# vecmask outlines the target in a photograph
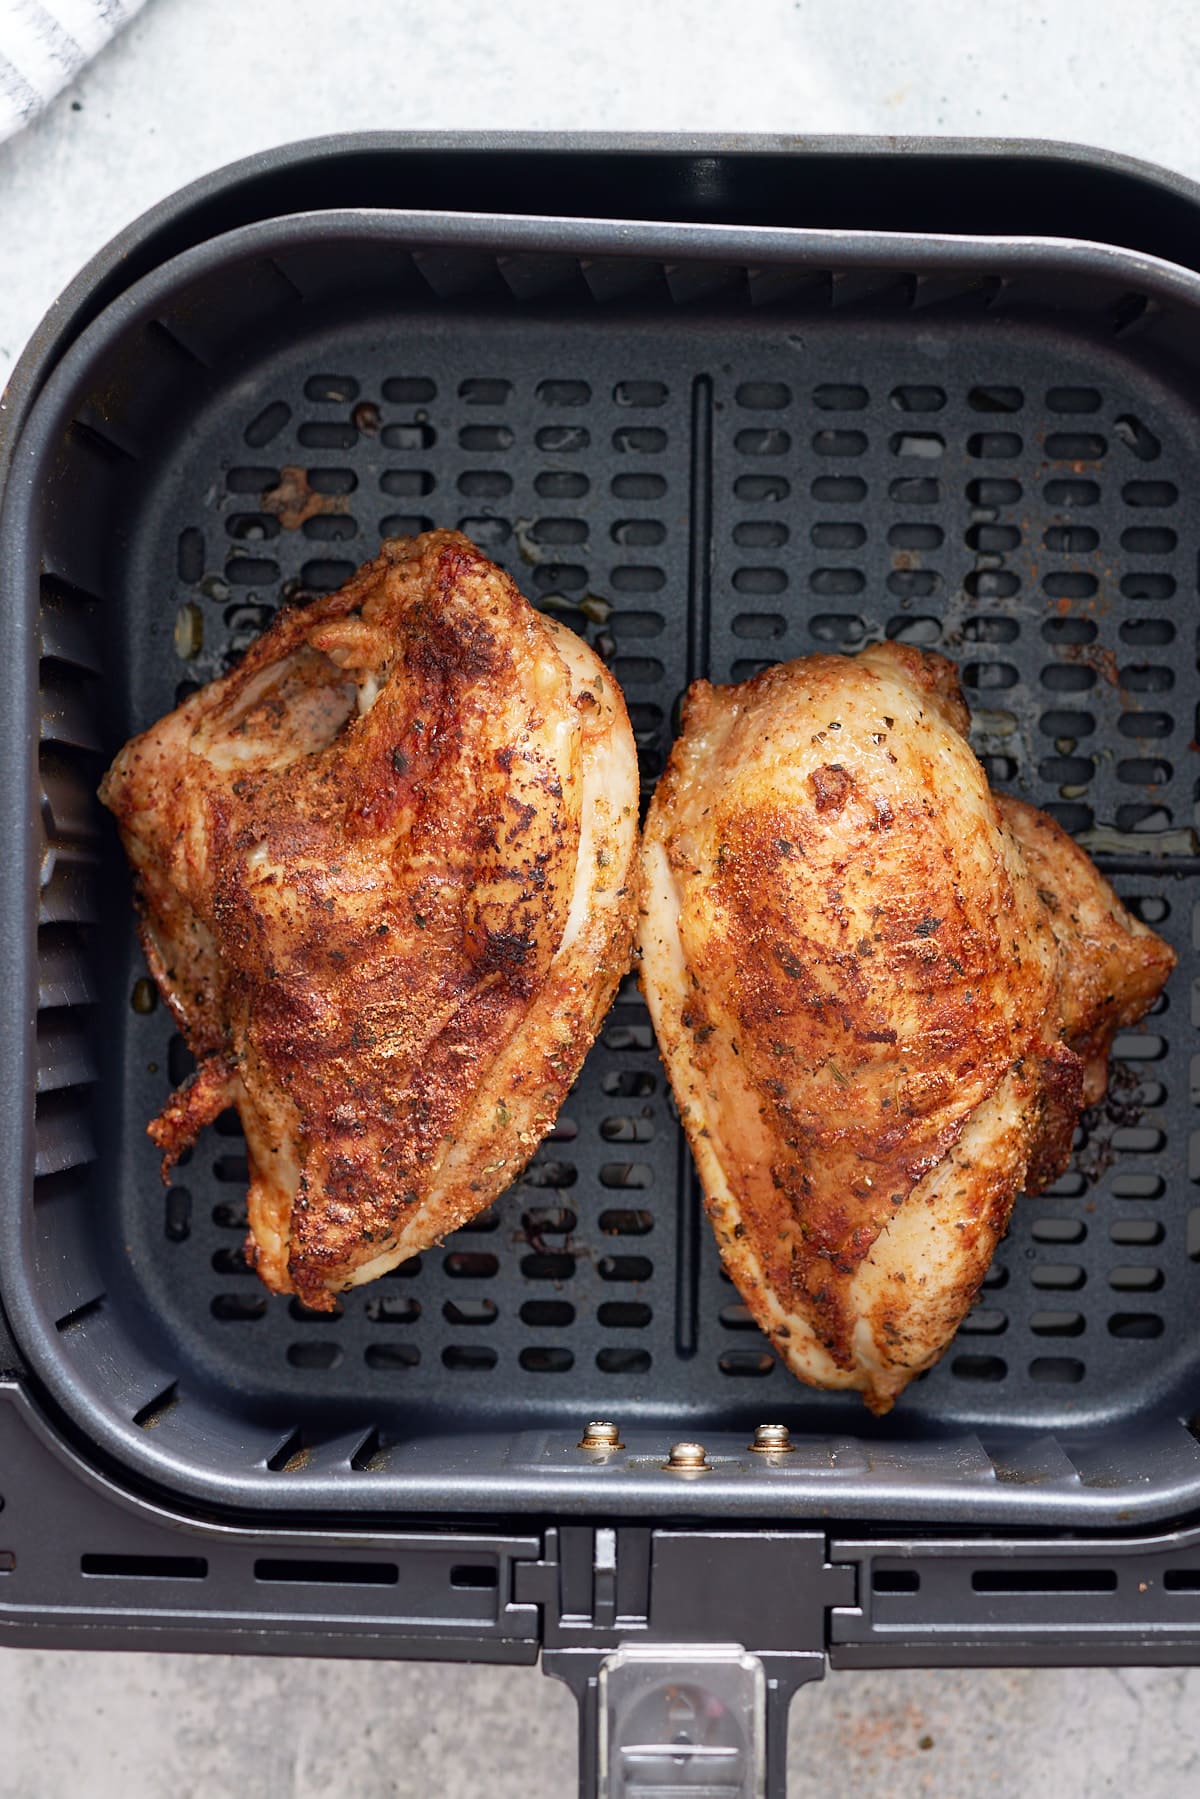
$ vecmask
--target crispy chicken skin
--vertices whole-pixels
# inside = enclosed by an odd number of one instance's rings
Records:
[[[1146,1011],[1175,963],[1170,949],[1127,913],[1084,854],[1045,816],[1019,802],[995,799],[966,737],[968,717],[952,665],[938,656],[887,643],[852,658],[820,654],[771,669],[738,687],[692,685],[682,728],[648,814],[643,849],[642,981],[726,1265],[756,1320],[796,1375],[818,1387],[859,1389],[878,1413],[944,1351],[985,1275],[1019,1190],[1038,1191],[1063,1170],[1081,1105],[1102,1093],[1111,1036]]]
[[[164,1153],[164,1170],[223,1107],[237,1106],[245,1130],[250,1170],[248,1255],[268,1287],[330,1310],[338,1291],[377,1277],[483,1210],[520,1172],[553,1122],[631,958],[638,886],[636,753],[622,696],[587,644],[528,605],[510,579],[456,532],[393,540],[339,592],[280,615],[232,673],[208,685],[120,752],[101,785],[134,869],[142,943],[151,969],[200,1066],[148,1129]]]

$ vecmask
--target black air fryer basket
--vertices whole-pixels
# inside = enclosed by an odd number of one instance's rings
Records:
[[[8,822],[4,1124],[10,1150],[0,1212],[0,1295],[11,1335],[0,1392],[0,1616],[7,1639],[545,1662],[581,1695],[584,1790],[782,1791],[782,1714],[795,1686],[834,1665],[1194,1659],[1200,1627],[1199,1489],[1195,1394],[1200,1352],[1200,1145],[1194,1102],[1200,544],[1200,205],[1188,186],[1114,160],[1031,147],[691,142],[364,139],[305,146],[228,171],[154,212],[84,273],[34,340],[7,395],[0,607]],[[626,691],[649,791],[689,679],[738,680],[776,659],[888,638],[940,648],[958,662],[990,779],[1057,816],[1180,958],[1154,1014],[1115,1043],[1108,1100],[1082,1123],[1070,1172],[1040,1199],[1021,1201],[981,1296],[943,1360],[881,1423],[845,1397],[808,1391],[779,1367],[720,1269],[636,983],[627,981],[554,1133],[520,1183],[473,1225],[324,1316],[268,1296],[244,1266],[246,1152],[234,1114],[217,1121],[163,1189],[145,1126],[190,1062],[139,961],[122,853],[93,791],[114,749],[233,659],[284,600],[336,587],[390,535],[455,524],[598,647]],[[299,468],[313,501],[290,530],[270,497]],[[788,1426],[792,1447],[767,1455],[749,1445],[762,1422]],[[678,1438],[704,1444],[700,1471],[663,1466]],[[588,1420],[613,1419],[620,1447],[581,1446]]]

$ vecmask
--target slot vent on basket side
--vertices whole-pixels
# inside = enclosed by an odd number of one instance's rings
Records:
[[[133,1414],[133,1423],[141,1430],[154,1430],[181,1404],[177,1383],[173,1382]]]
[[[84,1576],[96,1578],[175,1581],[180,1580],[194,1581],[208,1578],[208,1563],[206,1558],[198,1556],[172,1556],[92,1552],[83,1554],[80,1559],[80,1571]]]
[[[976,1568],[971,1575],[971,1590],[982,1595],[1101,1594],[1116,1592],[1118,1579],[1115,1569],[1092,1569],[1065,1565],[1055,1568]]]
[[[260,1582],[283,1583],[301,1585],[390,1586],[399,1583],[399,1568],[395,1563],[268,1557],[259,1557],[254,1564],[254,1578]]]

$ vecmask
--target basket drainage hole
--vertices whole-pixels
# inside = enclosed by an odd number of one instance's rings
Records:
[[[262,410],[247,426],[244,433],[244,440],[249,447],[260,448],[275,438],[291,418],[291,409],[284,401],[275,401]]]
[[[254,1565],[255,1580],[292,1584],[367,1585],[375,1586],[398,1584],[399,1570],[395,1564],[370,1562],[273,1558],[257,1558]]]
[[[84,1576],[110,1578],[163,1579],[202,1579],[207,1578],[208,1564],[204,1557],[92,1553],[84,1553],[80,1559],[80,1570]]]
[[[520,1366],[527,1371],[545,1373],[570,1371],[574,1364],[574,1355],[569,1349],[558,1347],[529,1346],[521,1351],[519,1357]]]
[[[971,1577],[972,1588],[975,1592],[988,1594],[1108,1593],[1116,1591],[1118,1583],[1116,1573],[1113,1569],[1061,1568],[1050,1569],[1024,1569],[1010,1568],[974,1570]]]
[[[875,1567],[872,1571],[872,1589],[874,1593],[889,1594],[907,1594],[920,1591],[921,1581],[919,1572],[914,1569],[890,1569]]]
[[[327,1370],[336,1367],[342,1359],[344,1353],[341,1344],[326,1341],[292,1343],[286,1351],[287,1360],[292,1367],[308,1370]]]
[[[499,1584],[499,1571],[495,1565],[469,1564],[454,1564],[450,1571],[450,1584],[453,1588],[470,1589],[496,1589]]]
[[[442,1351],[442,1362],[448,1369],[460,1371],[487,1371],[495,1367],[498,1357],[496,1349],[480,1345],[449,1345]],[[371,1349],[367,1350],[369,1361],[371,1356]]]

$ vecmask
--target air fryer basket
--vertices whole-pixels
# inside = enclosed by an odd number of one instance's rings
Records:
[[[58,366],[18,446],[3,524],[8,750],[40,791],[10,783],[10,914],[29,926],[9,973],[29,1012],[8,1096],[14,1152],[0,1220],[0,1282],[9,1319],[39,1381],[82,1432],[125,1467],[189,1498],[296,1514],[410,1510],[695,1513],[698,1491],[659,1466],[673,1436],[704,1436],[706,1514],[1093,1523],[1170,1515],[1200,1501],[1200,1452],[1187,1423],[1199,1349],[1191,1094],[1196,703],[1200,280],[1166,264],[1099,246],[358,212],[255,224],[182,255],[109,306]],[[219,1120],[164,1192],[144,1126],[189,1061],[162,1008],[149,1005],[119,845],[91,795],[114,748],[234,656],[282,600],[337,586],[387,535],[455,523],[598,646],[626,690],[649,786],[662,766],[678,697],[689,678],[739,679],[769,660],[891,636],[943,649],[959,663],[991,779],[1044,805],[1087,844],[1130,904],[1176,946],[1181,964],[1154,1016],[1117,1043],[1109,1102],[1084,1124],[1073,1169],[1047,1196],[1021,1202],[979,1301],[944,1359],[882,1424],[843,1398],[809,1392],[778,1367],[721,1273],[638,993],[628,981],[558,1125],[522,1182],[473,1226],[324,1317],[266,1295],[241,1262],[246,1160],[235,1117]],[[765,1417],[790,1423],[798,1452],[778,1462],[746,1453],[747,1430]],[[591,1416],[618,1417],[626,1447],[601,1465],[575,1447]],[[284,469],[303,470],[304,521],[278,516]],[[36,959],[28,900],[41,859]]]

